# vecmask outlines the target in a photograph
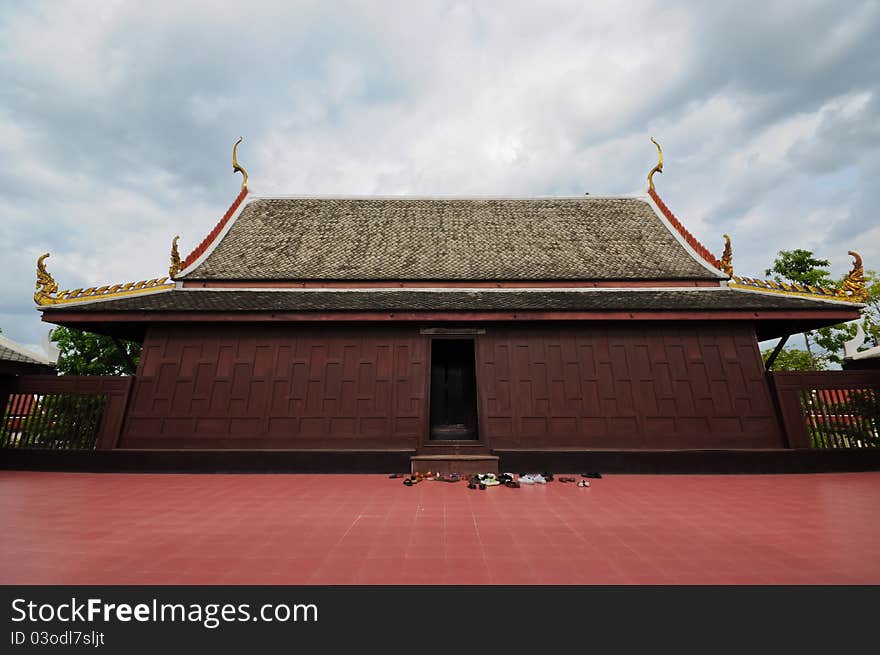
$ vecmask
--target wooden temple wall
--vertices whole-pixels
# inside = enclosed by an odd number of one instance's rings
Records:
[[[428,431],[430,339],[414,324],[196,325],[151,328],[146,338],[120,444],[121,448],[285,449],[419,449]],[[479,428],[486,447],[493,449],[620,449],[783,448],[784,444],[752,328],[745,323],[580,323],[484,324],[485,333],[476,335]]]
[[[752,326],[731,324],[632,323],[549,329],[545,327],[502,327],[487,333],[478,350],[483,417],[495,449],[544,449],[561,448],[622,449],[779,448],[784,446]]]

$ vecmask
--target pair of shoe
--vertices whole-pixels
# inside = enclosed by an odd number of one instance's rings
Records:
[[[419,472],[411,474],[408,478],[404,480],[403,484],[407,486],[411,486],[420,482],[427,479],[433,479],[430,472],[423,473]]]
[[[562,477],[558,478],[558,481],[562,483],[572,483],[576,481],[576,479],[572,477]]]
[[[468,485],[468,489],[475,489],[479,488],[480,490],[484,490],[487,488],[485,483],[481,479],[479,475],[475,475],[470,478]]]
[[[590,482],[585,479],[581,479],[577,484],[578,487],[585,488],[590,487]]]
[[[514,479],[513,475],[506,473],[502,473],[497,478],[500,483],[510,488],[520,488],[520,484]]]
[[[547,480],[542,474],[525,474],[520,476],[519,481],[522,484],[546,484]]]
[[[591,478],[598,479],[603,478],[601,474],[597,472],[590,472],[588,473],[583,473],[580,475],[584,478]]]

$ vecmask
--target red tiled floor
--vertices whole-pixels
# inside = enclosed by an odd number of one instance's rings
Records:
[[[0,472],[0,584],[533,584],[831,584],[880,584],[880,473],[743,476],[606,476],[587,489],[556,482],[542,486],[471,491],[463,484],[424,482],[412,488],[381,475],[166,475]]]

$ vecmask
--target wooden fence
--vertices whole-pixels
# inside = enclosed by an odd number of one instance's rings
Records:
[[[818,372],[776,372],[768,374],[776,396],[781,420],[791,448],[837,449],[842,448],[880,448],[880,371],[822,371]]]
[[[52,449],[56,450],[109,449],[116,447],[123,423],[132,378],[117,376],[64,376],[28,375],[3,380],[0,384],[0,448],[15,449]]]

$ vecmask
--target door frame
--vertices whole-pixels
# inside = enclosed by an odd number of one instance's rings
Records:
[[[427,348],[427,366],[424,385],[426,404],[419,448],[421,452],[430,452],[434,454],[487,454],[491,451],[486,436],[486,428],[483,417],[478,350],[479,344],[475,334],[426,334]],[[433,344],[434,340],[450,340],[469,341],[473,342],[474,359],[475,408],[478,438],[463,440],[431,440],[430,436],[431,414],[431,385],[433,358]]]

